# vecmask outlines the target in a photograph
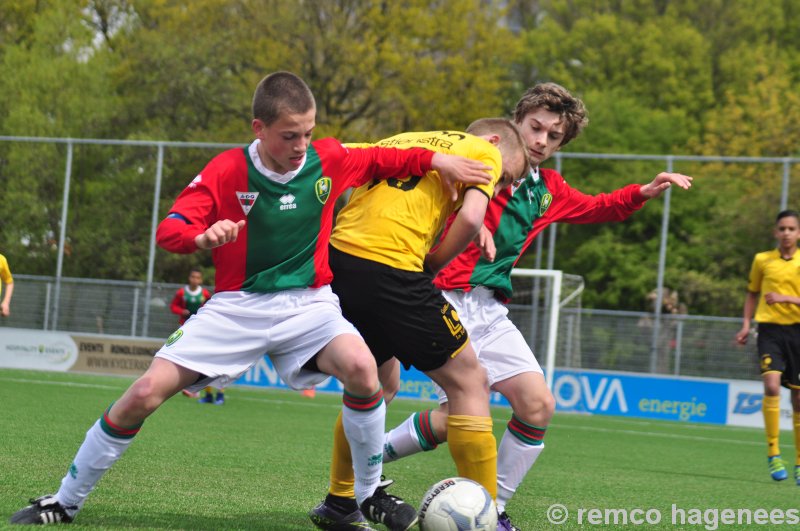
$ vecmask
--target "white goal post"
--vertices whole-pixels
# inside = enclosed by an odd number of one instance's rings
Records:
[[[559,326],[562,308],[568,307],[580,309],[581,294],[584,288],[583,277],[565,274],[559,270],[530,269],[516,268],[512,272],[513,297],[509,304],[509,316],[526,338],[538,360],[542,361],[541,350],[545,352],[543,368],[548,387],[552,388],[559,335]],[[569,331],[573,335],[579,333],[579,328]],[[542,338],[542,330],[547,336]],[[525,317],[524,312],[530,314]]]

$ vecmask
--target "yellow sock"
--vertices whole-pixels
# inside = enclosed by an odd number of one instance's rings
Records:
[[[342,418],[342,413],[340,412],[337,418],[334,430],[334,441],[330,471],[330,476],[329,493],[337,496],[355,498],[354,485],[355,482],[351,452],[344,430]]]
[[[793,423],[795,443],[796,453],[796,466],[800,466],[800,412],[793,412]]]
[[[776,456],[780,454],[779,445],[780,421],[780,396],[774,396],[764,395],[762,403],[762,408],[765,424],[765,428],[768,446],[768,457]]]
[[[448,445],[459,475],[473,480],[481,484],[491,495],[493,499],[497,497],[497,456],[496,441],[492,431],[492,419],[488,417],[481,417],[461,415],[449,415],[448,420]]]

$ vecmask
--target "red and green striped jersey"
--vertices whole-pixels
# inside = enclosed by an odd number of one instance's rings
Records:
[[[503,190],[491,199],[483,224],[492,232],[496,249],[495,262],[490,262],[481,257],[479,248],[473,243],[443,269],[435,279],[435,285],[443,290],[459,289],[468,291],[477,286],[483,286],[494,290],[497,297],[507,302],[512,294],[511,271],[537,235],[549,225],[556,222],[583,224],[624,220],[644,205],[646,198],[640,194],[639,184],[631,184],[608,194],[588,195],[570,187],[561,175],[553,170],[536,168],[526,178]],[[447,224],[447,230],[454,219],[452,215]]]
[[[188,253],[197,250],[194,239],[217,221],[227,219],[235,222],[247,220],[236,241],[213,249],[212,256],[216,269],[215,292],[238,290],[269,293],[292,289],[323,286],[331,281],[332,275],[328,265],[328,246],[336,198],[349,187],[359,186],[374,178],[398,178],[413,174],[421,175],[430,170],[433,152],[425,149],[361,148],[346,148],[335,138],[316,140],[308,148],[303,166],[287,179],[272,179],[260,171],[254,142],[249,148],[228,150],[215,157],[177,198],[168,215],[158,226],[157,243],[171,252]]]

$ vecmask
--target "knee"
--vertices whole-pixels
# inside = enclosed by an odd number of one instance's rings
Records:
[[[549,390],[550,389],[546,389],[541,398],[541,406],[543,413],[547,415],[548,419],[554,415],[556,404],[555,398]]]
[[[515,401],[517,403],[513,404],[514,415],[524,422],[540,426],[544,426],[548,425],[554,414],[556,405],[555,399],[550,391],[545,388],[531,395]]]
[[[375,392],[379,385],[377,373],[377,368],[375,360],[370,351],[365,347],[354,352],[346,364],[344,364],[342,377],[344,385],[354,390],[358,387],[362,393],[370,393]]]
[[[154,381],[152,379],[145,376],[134,382],[122,398],[114,404],[113,409],[117,418],[135,419],[139,418],[143,419],[151,414],[162,404],[165,399],[158,394]]]

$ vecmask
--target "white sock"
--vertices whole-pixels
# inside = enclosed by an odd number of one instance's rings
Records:
[[[99,420],[87,431],[86,436],[66,474],[55,497],[62,506],[77,506],[79,510],[83,505],[85,500],[103,475],[122,455],[134,439],[113,437],[104,432],[101,426],[101,420]],[[78,511],[68,511],[71,517]]]
[[[370,410],[354,410],[344,405],[342,419],[345,434],[351,449],[355,481],[354,485],[356,500],[359,505],[367,498],[373,494],[379,483],[382,470],[382,444],[385,427],[385,418],[386,408],[385,403],[382,399],[380,405]]]
[[[499,513],[504,512],[506,504],[514,494],[516,490],[545,447],[544,443],[535,446],[526,444],[506,429],[498,448],[497,471],[497,497],[496,502]]]
[[[396,460],[422,451],[422,447],[417,436],[414,424],[414,413],[411,416],[390,431],[385,434],[383,450],[383,457],[384,463],[391,462]]]

